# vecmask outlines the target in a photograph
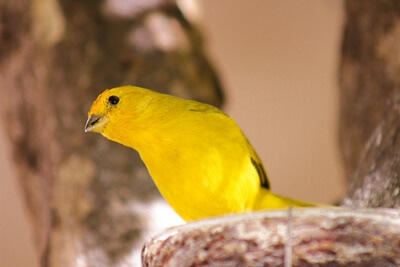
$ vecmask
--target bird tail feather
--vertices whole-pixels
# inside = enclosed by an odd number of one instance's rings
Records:
[[[304,207],[318,207],[319,205],[291,199],[278,195],[275,194],[269,191],[270,190],[261,189],[255,202],[253,206],[253,210],[258,210],[277,209],[281,209],[291,207],[297,208]]]

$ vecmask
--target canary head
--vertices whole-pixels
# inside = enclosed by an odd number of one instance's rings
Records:
[[[88,119],[85,126],[85,132],[97,132],[106,135],[107,129],[111,127],[113,128],[123,126],[125,120],[131,121],[146,106],[150,103],[151,99],[147,92],[147,89],[131,86],[124,86],[106,90],[98,96],[92,105],[88,114]]]

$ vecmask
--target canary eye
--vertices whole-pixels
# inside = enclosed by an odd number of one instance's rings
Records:
[[[114,105],[118,104],[119,100],[119,97],[113,95],[108,98],[108,102],[112,105]]]

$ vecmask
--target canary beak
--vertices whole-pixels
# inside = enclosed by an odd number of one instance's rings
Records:
[[[99,115],[93,114],[88,119],[85,126],[85,132],[101,132],[102,127],[109,121],[109,118],[107,116],[103,115]]]

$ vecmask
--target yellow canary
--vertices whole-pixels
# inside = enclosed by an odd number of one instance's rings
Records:
[[[111,140],[132,148],[138,151],[150,174],[162,195],[182,218],[187,221],[230,213],[279,208],[315,206],[304,202],[293,200],[271,193],[267,175],[258,156],[234,120],[214,106],[190,100],[186,100],[134,86],[123,86],[104,91],[94,102],[88,114],[89,118],[85,127],[85,132],[97,132]]]

